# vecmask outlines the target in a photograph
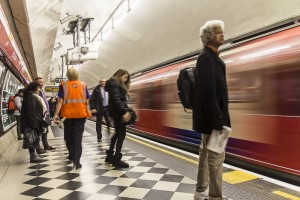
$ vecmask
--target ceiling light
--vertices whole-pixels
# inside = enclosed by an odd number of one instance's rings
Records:
[[[60,23],[62,24],[68,21],[73,17],[67,12],[66,14],[67,16],[62,19],[60,19]]]
[[[62,47],[63,46],[59,41],[54,47],[55,52],[56,51]]]

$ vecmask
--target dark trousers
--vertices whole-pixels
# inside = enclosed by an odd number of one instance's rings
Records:
[[[64,137],[68,151],[69,151],[69,157],[73,159],[74,159],[74,164],[76,165],[80,164],[80,160],[82,153],[82,137],[84,130],[84,126],[86,119],[87,118],[69,118],[64,121]]]
[[[21,126],[21,122],[20,115],[15,115],[16,120],[17,124],[17,135],[18,139],[22,138],[20,124]]]
[[[121,152],[122,147],[124,140],[126,136],[126,126],[122,121],[121,119],[114,119],[115,130],[115,134],[112,136],[111,141],[110,147],[109,151],[113,151],[115,144],[116,146],[116,148],[115,155],[119,155]]]
[[[47,138],[49,130],[48,128],[49,127],[45,128],[41,136],[41,138],[43,145],[44,149],[47,149],[49,146],[48,139]]]
[[[102,139],[102,121],[103,115],[109,132],[109,127],[111,126],[110,123],[108,108],[109,107],[103,107],[102,111],[98,111],[96,119],[96,127],[97,137],[98,139]]]

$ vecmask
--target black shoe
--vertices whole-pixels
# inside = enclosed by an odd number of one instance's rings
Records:
[[[44,150],[41,148],[37,149],[36,150],[37,154],[42,154],[46,153],[46,150]]]
[[[56,148],[52,146],[47,146],[49,147],[45,147],[44,150],[50,150],[51,151],[56,150]]]
[[[114,155],[113,162],[113,166],[117,168],[128,168],[129,166],[129,164],[123,161],[121,161],[122,155],[121,153],[117,155]]]
[[[129,164],[123,161],[118,161],[120,162],[113,163],[113,166],[117,168],[129,168]]]
[[[97,139],[97,142],[102,142],[102,139]]]
[[[115,152],[113,151],[106,150],[107,157],[105,158],[105,162],[109,163],[113,163],[114,159],[113,153]]]
[[[47,160],[37,156],[36,157],[30,158],[30,163],[38,163],[42,162],[47,161]]]
[[[23,137],[18,137],[18,140],[23,140]]]
[[[75,170],[82,168],[82,165],[80,164],[75,164]]]

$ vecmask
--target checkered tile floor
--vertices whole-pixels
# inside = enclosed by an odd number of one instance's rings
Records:
[[[73,170],[73,164],[67,158],[68,154],[64,144],[52,144],[57,147],[56,151],[46,153],[44,155],[47,161],[37,164],[30,164],[28,169],[29,173],[24,176],[24,182],[28,187],[21,194],[24,198],[32,197],[32,199],[52,199],[69,200],[86,199],[90,200],[95,199],[99,199],[103,200],[110,199],[120,199],[124,200],[135,199],[143,199],[164,200],[171,199],[175,200],[192,199],[195,187],[195,181],[176,172],[142,155],[127,148],[122,148],[123,158],[131,166],[127,169],[117,169],[104,162],[106,156],[105,151],[108,147],[108,143],[83,142],[83,154],[81,158],[82,168],[78,170]]]

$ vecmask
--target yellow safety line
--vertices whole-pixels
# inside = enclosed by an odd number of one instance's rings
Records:
[[[293,195],[288,194],[284,192],[280,191],[276,190],[278,191],[274,191],[273,193],[281,196],[292,200],[300,200],[300,198]]]
[[[179,158],[192,163],[197,164],[198,164],[198,161],[191,159],[185,157],[177,154],[175,153],[162,148],[152,145],[148,143],[144,142],[141,141],[136,139],[129,136],[126,136],[126,138],[127,138],[134,141],[144,145],[158,150],[171,155]]]
[[[168,154],[179,158],[192,163],[194,164],[198,164],[198,161],[191,159],[185,157],[177,154],[173,152],[167,150],[150,144],[134,138],[127,135],[126,138],[127,138],[136,142],[144,145],[155,149],[163,152]],[[300,200],[300,198],[283,192],[279,191],[274,191],[273,193],[287,198],[293,200]]]

